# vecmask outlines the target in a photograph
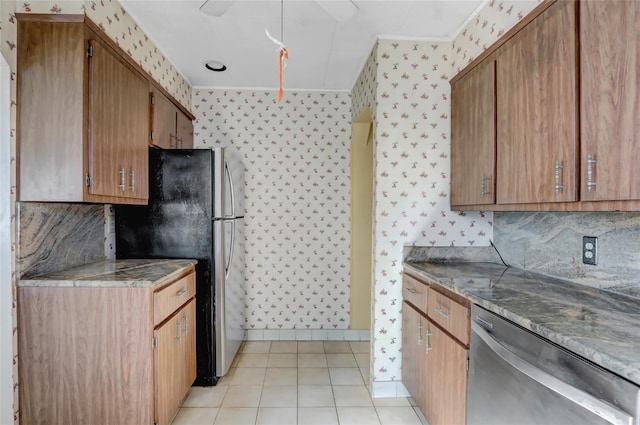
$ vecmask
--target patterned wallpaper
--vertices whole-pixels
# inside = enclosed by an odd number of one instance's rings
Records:
[[[352,121],[355,121],[365,108],[368,106],[373,119],[376,115],[376,95],[378,83],[377,78],[377,56],[378,44],[376,42],[355,83],[351,91],[352,101]]]
[[[365,65],[352,91],[352,117],[357,117],[366,105],[372,110],[376,124],[376,177],[374,314],[372,375],[374,384],[400,380],[401,288],[402,245],[431,246],[487,246],[493,234],[492,213],[454,212],[449,211],[449,171],[450,93],[449,78],[469,63],[537,5],[539,0],[502,2],[491,0],[452,42],[445,42],[380,40]],[[391,387],[377,386],[387,395],[393,392]]]
[[[480,213],[461,213],[449,211],[449,110],[448,58],[451,43],[445,42],[380,40],[355,85],[353,93],[353,116],[357,116],[365,105],[376,112],[374,119],[376,123],[375,260],[373,347],[373,376],[375,382],[398,381],[400,377],[401,289],[402,253],[404,245],[453,246],[487,245],[491,234],[491,219]],[[362,87],[375,89],[375,105],[370,104],[372,98],[364,93]]]
[[[0,0],[0,51],[7,61],[12,71],[11,94],[11,200],[10,198],[11,210],[16,211],[15,183],[16,179],[16,165],[15,161],[16,149],[15,131],[16,125],[16,91],[15,80],[17,20],[14,14],[19,13],[86,14],[95,22],[115,41],[181,103],[190,109],[192,96],[190,84],[184,79],[129,16],[117,1],[111,0],[90,1],[68,0],[57,1],[39,0],[17,2],[12,0]],[[19,413],[18,388],[18,356],[16,352],[17,342],[17,330],[15,314],[16,244],[16,215],[13,213],[11,222],[12,244],[12,284],[14,296],[14,408],[14,418],[17,424]]]
[[[247,329],[346,329],[349,325],[350,183],[349,174],[349,150],[351,126],[350,95],[345,92],[285,92],[282,103],[277,103],[277,91],[224,90],[200,88],[194,90],[195,142],[196,147],[233,146],[242,155],[245,167],[246,279]]]
[[[459,33],[453,40],[451,50],[451,78],[472,61],[544,0],[519,0],[503,1],[491,0]]]

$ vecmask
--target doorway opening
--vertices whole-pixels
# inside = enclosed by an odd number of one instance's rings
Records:
[[[10,169],[11,171],[10,147],[10,68],[4,57],[0,55],[1,60],[0,65],[0,424],[13,423],[14,414],[13,407],[13,318],[12,305],[13,297],[11,271],[11,198],[10,190],[11,184]]]
[[[350,293],[350,329],[371,330],[371,309],[373,270],[373,227],[374,205],[374,124],[368,106],[358,117],[353,124],[350,150],[351,174],[351,270]]]

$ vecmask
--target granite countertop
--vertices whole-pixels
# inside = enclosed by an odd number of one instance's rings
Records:
[[[124,259],[122,260],[104,260],[60,271],[35,276],[25,279],[18,280],[17,285],[22,287],[33,286],[64,287],[152,287],[165,281],[177,277],[189,268],[195,265],[198,261],[189,259]]]
[[[640,385],[640,299],[634,298],[544,275],[492,263],[404,262],[406,271],[434,282],[467,298],[476,304],[501,316],[633,382]]]

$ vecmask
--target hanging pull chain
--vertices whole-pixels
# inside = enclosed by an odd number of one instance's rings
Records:
[[[279,70],[279,91],[278,102],[282,102],[283,92],[284,94],[283,85],[283,75],[284,59],[288,59],[288,53],[287,48],[283,47],[280,49]]]

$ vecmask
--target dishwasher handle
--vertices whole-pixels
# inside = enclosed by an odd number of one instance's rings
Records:
[[[495,339],[480,325],[472,321],[471,325],[472,331],[478,335],[489,348],[510,365],[519,371],[540,384],[614,425],[633,425],[634,418],[625,412],[618,409],[577,388],[576,388],[540,369],[518,356],[503,346]]]

